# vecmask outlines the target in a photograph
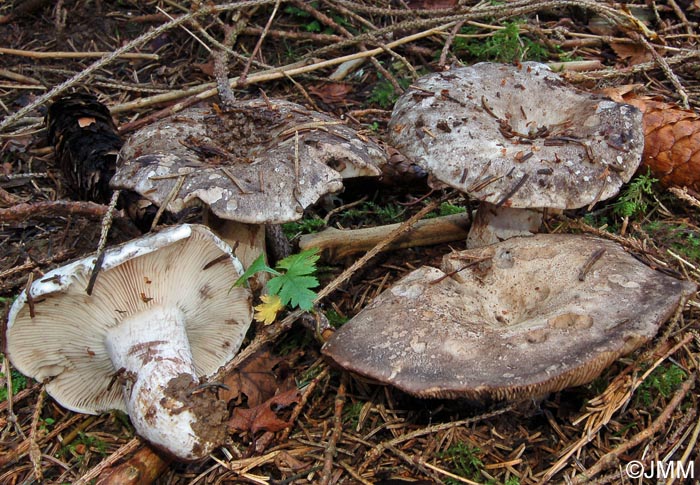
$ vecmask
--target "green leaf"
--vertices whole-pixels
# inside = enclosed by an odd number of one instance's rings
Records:
[[[290,304],[293,308],[298,307],[304,310],[311,310],[316,294],[312,289],[319,285],[317,278],[310,275],[316,272],[316,263],[319,259],[318,248],[313,248],[297,254],[289,256],[279,261],[276,267],[281,270],[286,270],[268,281],[267,288],[270,294],[278,294],[284,306]]]
[[[316,263],[320,257],[318,248],[311,248],[300,253],[291,255],[279,261],[276,266],[279,269],[284,269],[296,275],[305,275],[314,273],[316,270]]]
[[[274,269],[268,266],[265,261],[265,256],[263,252],[245,271],[236,281],[234,284],[234,287],[238,287],[242,286],[247,283],[248,279],[258,272],[265,271],[277,275],[281,274]]]

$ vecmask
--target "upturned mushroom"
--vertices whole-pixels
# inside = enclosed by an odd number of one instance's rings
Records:
[[[160,207],[165,204],[170,212],[177,212],[188,206],[201,203],[208,207],[206,222],[235,249],[245,268],[264,251],[265,224],[277,224],[302,218],[304,209],[326,195],[343,190],[343,178],[381,175],[380,166],[386,162],[384,153],[377,144],[360,136],[341,121],[291,102],[280,100],[237,101],[223,112],[210,107],[189,109],[148,126],[133,134],[120,151],[120,165],[110,185],[114,188],[136,191]]]
[[[200,378],[211,374],[236,354],[252,319],[251,296],[249,290],[231,287],[244,270],[227,245],[202,225],[181,225],[164,230],[107,250],[98,281],[91,296],[84,292],[96,258],[88,257],[49,272],[20,294],[10,310],[7,327],[7,356],[19,371],[46,384],[46,391],[59,403],[72,411],[93,414],[115,409],[127,412],[139,435],[180,460],[196,460],[204,457],[225,439],[226,404],[216,398],[213,387],[201,386]]]
[[[323,348],[323,353],[342,368],[425,398],[464,398],[477,401],[521,400],[589,382],[619,357],[633,351],[653,337],[662,323],[674,312],[682,298],[696,290],[696,284],[678,280],[650,269],[612,242],[588,236],[539,234],[531,237],[515,237],[500,243],[445,255],[441,269],[426,266],[412,272],[379,296],[334,334]]]
[[[526,62],[516,65],[485,63],[427,75],[417,80],[397,101],[389,125],[389,135],[395,147],[428,171],[434,186],[446,185],[456,188],[481,201],[467,241],[468,247],[490,244],[514,236],[538,232],[544,209],[573,209],[591,205],[615,195],[623,183],[629,181],[640,163],[644,144],[641,113],[637,108],[573,88],[542,63]]]

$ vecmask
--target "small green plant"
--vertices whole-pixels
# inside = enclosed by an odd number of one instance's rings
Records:
[[[316,263],[319,259],[318,248],[312,248],[297,254],[291,255],[279,261],[274,269],[267,265],[264,254],[260,255],[234,284],[234,286],[243,286],[255,274],[262,271],[275,275],[266,284],[268,294],[261,297],[263,303],[255,307],[256,313],[255,320],[271,324],[280,310],[288,305],[293,309],[298,308],[309,311],[312,307],[317,294],[311,289],[319,286],[319,281],[314,275],[317,270]]]
[[[39,429],[43,432],[46,433],[49,431],[50,427],[54,425],[55,423],[55,419],[49,417],[41,420],[40,421]]]
[[[653,402],[654,394],[659,394],[667,399],[680,385],[686,377],[686,373],[678,366],[674,364],[669,365],[657,367],[640,385],[636,391],[637,401],[645,406],[649,406]]]
[[[304,218],[298,221],[290,222],[282,224],[283,231],[288,239],[291,239],[299,234],[308,234],[317,232],[326,226],[326,222],[318,216],[314,215],[313,216]]]
[[[107,456],[107,446],[106,442],[96,437],[81,431],[80,431],[77,438],[72,442],[62,448],[62,452],[70,454],[77,459],[79,463],[84,459],[85,455],[88,450],[103,457]]]
[[[458,56],[466,55],[478,61],[486,61],[509,62],[528,60],[541,61],[549,58],[549,52],[546,47],[520,34],[520,27],[525,21],[517,20],[505,24],[503,29],[498,30],[491,36],[487,38],[456,38],[452,48]],[[463,27],[459,33],[464,34],[474,34],[478,31],[473,27]]]
[[[681,233],[677,242],[672,243],[672,247],[673,251],[679,254],[686,259],[695,264],[700,263],[700,235],[696,232],[681,226],[680,229]]]
[[[447,202],[442,202],[437,212],[433,211],[429,212],[424,218],[431,218],[440,217],[459,214],[466,212],[466,208],[459,206],[454,205]]]
[[[374,87],[368,99],[370,103],[376,104],[385,109],[392,107],[399,95],[392,84],[392,83],[380,76],[380,79]],[[398,78],[398,84],[402,89],[406,89],[410,84],[410,79],[404,78]]]
[[[357,401],[345,407],[344,411],[343,422],[353,429],[357,427],[362,409],[363,409],[364,403],[360,401]]]
[[[310,13],[300,8],[293,6],[287,6],[284,10],[284,12],[299,19],[304,22],[303,27],[307,32],[322,32],[325,34],[333,34],[334,30],[329,27],[323,29],[321,23],[317,20],[312,18]],[[333,21],[338,25],[346,29],[354,34],[358,33],[356,29],[349,23],[345,17],[334,13],[330,15]],[[319,6],[319,2],[314,1],[310,3],[310,6],[317,10]]]
[[[27,387],[27,378],[17,371],[13,369],[11,372],[12,390],[12,394],[15,395],[20,391]],[[0,402],[4,402],[8,399],[8,395],[6,382],[4,373],[0,373],[0,382],[3,382],[3,384],[0,388]]]
[[[347,223],[357,218],[362,219],[364,223],[369,225],[373,223],[384,224],[388,224],[402,220],[406,210],[397,204],[389,204],[382,206],[372,201],[368,201],[355,208],[349,209],[342,213],[340,216],[342,222]]]
[[[470,479],[479,479],[481,475],[480,471],[483,467],[483,463],[478,455],[481,451],[478,447],[472,446],[462,441],[452,445],[437,455],[442,459],[448,462],[454,467],[452,472],[462,477]],[[460,482],[448,478],[445,483],[452,485]]]
[[[447,202],[442,202],[439,208],[439,216],[445,216],[458,214],[466,212],[466,208],[459,206],[454,205]]]
[[[616,201],[612,205],[614,215],[622,217],[632,217],[640,214],[644,214],[647,211],[650,197],[653,193],[653,184],[658,181],[650,175],[650,171],[645,174],[640,174],[628,184]]]
[[[319,21],[311,18],[311,14],[297,7],[289,5],[285,8],[284,12],[295,17],[300,19],[305,22],[304,26],[304,30],[308,32],[321,32],[321,25]],[[314,8],[318,8],[318,2],[311,2],[311,6]]]
[[[339,328],[350,319],[346,316],[341,316],[335,309],[331,309],[326,311],[325,310],[325,315],[330,325],[334,328]]]

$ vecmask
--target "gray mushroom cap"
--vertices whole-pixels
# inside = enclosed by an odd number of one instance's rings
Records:
[[[338,120],[291,102],[275,100],[270,104],[264,100],[240,101],[225,113],[211,108],[191,108],[152,124],[134,133],[121,149],[119,167],[110,184],[114,189],[127,189],[139,193],[157,205],[162,205],[180,181],[183,185],[169,201],[168,210],[176,212],[199,201],[207,205],[215,215],[223,219],[247,223],[279,223],[300,219],[304,209],[324,195],[342,190],[342,178],[381,175],[380,166],[386,162],[384,153],[376,143],[361,137],[353,130]]]
[[[518,208],[535,208],[574,209],[614,196],[632,176],[640,163],[644,144],[641,112],[632,106],[580,91],[570,86],[544,64],[525,62],[516,66],[487,63],[427,75],[415,81],[396,103],[389,126],[389,134],[395,147],[428,171],[434,179],[486,202]]]
[[[323,347],[323,353],[345,369],[391,385],[419,397],[462,398],[477,400],[519,400],[591,381],[618,357],[632,351],[653,337],[659,327],[675,310],[682,296],[696,290],[695,285],[654,271],[638,261],[613,242],[587,236],[565,235],[538,235],[531,237],[513,238],[497,244],[450,254],[444,258],[442,268],[423,267],[412,272],[378,297],[338,331]]]

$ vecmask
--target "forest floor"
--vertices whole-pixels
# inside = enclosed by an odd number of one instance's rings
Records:
[[[90,92],[108,106],[123,136],[185,104],[217,102],[214,59],[224,44],[232,48],[225,60],[236,98],[284,98],[343,119],[366,135],[387,142],[387,126],[395,100],[419,75],[482,61],[513,63],[529,60],[560,64],[566,80],[586,92],[635,85],[634,92],[696,111],[700,108],[700,2],[688,0],[618,2],[518,0],[511,2],[436,0],[249,1],[226,4],[166,1],[23,1],[0,3],[0,279],[0,300],[7,311],[19,292],[47,271],[98,249],[104,204],[80,208],[72,201],[48,140],[43,120],[51,100],[71,92]],[[44,392],[43,385],[19,374],[3,356],[0,395],[0,484],[119,483],[197,484],[228,483],[369,483],[386,484],[465,483],[521,484],[550,483],[643,483],[628,476],[628,464],[638,460],[648,470],[658,462],[675,464],[700,476],[698,392],[700,345],[700,304],[693,295],[652,341],[605,369],[593,382],[525,402],[476,404],[456,400],[420,399],[329,366],[313,333],[302,326],[255,328],[248,337],[257,344],[228,380],[244,381],[242,408],[275,404],[274,414],[231,430],[226,446],[198,463],[174,463],[151,453],[123,414],[115,412],[94,416],[66,411]],[[642,170],[616,197],[545,221],[549,232],[587,233],[617,241],[650,267],[700,283],[700,232],[696,192],[671,191]],[[421,177],[405,171],[383,181],[351,185],[337,197],[338,209],[314,206],[301,221],[284,226],[294,244],[300,235],[330,227],[348,229],[403,222],[438,197]],[[384,290],[415,267],[439,264],[442,256],[465,245],[458,242],[388,251],[369,259],[319,304],[319,310],[336,326],[356,314]],[[356,260],[359,256],[321,261],[318,274],[323,288]],[[108,243],[117,244],[133,237],[136,231],[122,212],[117,212]],[[463,196],[453,194],[434,212],[453,213],[472,206]],[[140,481],[114,478],[124,463],[136,466],[143,459]],[[291,388],[299,391],[291,400],[278,397]],[[196,221],[197,213],[188,213],[185,220]]]

